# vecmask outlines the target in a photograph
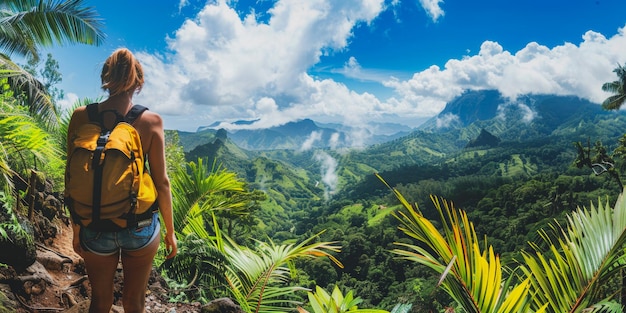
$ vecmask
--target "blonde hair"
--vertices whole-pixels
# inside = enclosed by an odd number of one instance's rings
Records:
[[[113,96],[127,92],[140,92],[144,83],[144,76],[142,66],[134,56],[131,51],[125,48],[119,48],[112,53],[106,60],[103,66],[101,74],[102,90],[109,90],[109,95]]]

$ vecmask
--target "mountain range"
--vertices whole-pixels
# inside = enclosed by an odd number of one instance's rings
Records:
[[[447,104],[439,114],[415,128],[411,128],[405,125],[390,123],[373,123],[366,129],[339,124],[328,124],[318,123],[310,119],[305,119],[270,128],[258,129],[245,129],[226,131],[229,139],[240,148],[252,151],[261,151],[282,149],[289,150],[299,150],[333,148],[368,147],[415,135],[421,133],[436,133],[441,134],[458,131],[458,147],[464,146],[484,129],[504,140],[524,140],[539,136],[550,135],[561,127],[573,123],[584,122],[597,115],[616,114],[620,113],[603,111],[599,105],[577,97],[550,95],[524,95],[513,101],[504,97],[496,90],[468,91]],[[186,152],[202,142],[201,138],[212,137],[219,128],[220,122],[200,129],[196,132],[182,133]],[[237,121],[235,125],[250,125],[255,121]]]
[[[309,201],[312,194],[316,198],[330,197],[348,189],[353,192],[358,184],[372,184],[373,173],[393,172],[410,173],[409,167],[462,162],[478,162],[476,172],[495,170],[481,167],[482,162],[496,162],[506,169],[508,155],[519,155],[523,158],[529,147],[543,151],[545,155],[526,157],[535,160],[531,168],[541,172],[542,164],[558,160],[568,166],[575,157],[574,142],[601,142],[614,146],[626,131],[626,115],[620,111],[604,111],[599,104],[571,96],[547,95],[526,95],[514,101],[504,98],[496,91],[486,90],[467,92],[450,102],[441,113],[412,130],[404,129],[395,133],[382,136],[374,143],[355,149],[331,142],[349,138],[350,127],[338,125],[319,125],[311,120],[304,120],[269,129],[240,131],[230,133],[223,130],[206,129],[193,133],[179,132],[180,142],[189,161],[207,157],[218,160],[224,167],[236,172],[254,186],[268,190],[281,190],[273,194],[284,194],[287,188],[294,188],[288,193],[300,195],[284,201],[276,200],[278,204],[291,207],[296,206],[298,201]],[[317,140],[303,150],[304,143],[311,138],[312,134],[318,134]],[[429,175],[417,172],[414,178],[403,178],[419,180]],[[497,154],[502,159],[487,161],[484,157]],[[495,168],[499,175],[513,175],[509,172]],[[476,159],[477,154],[485,160]]]
[[[372,123],[366,128],[357,128],[335,123],[319,123],[309,119],[300,120],[269,128],[253,129],[238,129],[228,130],[228,137],[238,146],[244,149],[251,150],[291,149],[293,150],[315,148],[343,148],[358,145],[365,146],[392,140],[409,134],[413,129],[405,125],[390,123]],[[216,122],[209,126],[199,128],[196,133],[211,132],[221,129],[222,123]],[[252,125],[255,121],[236,121],[232,125]]]

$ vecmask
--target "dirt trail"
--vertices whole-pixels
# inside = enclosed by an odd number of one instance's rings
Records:
[[[83,260],[73,251],[71,227],[62,221],[57,219],[51,226],[57,229],[56,236],[37,244],[37,261],[22,273],[16,273],[10,268],[0,269],[0,277],[13,281],[13,284],[0,285],[0,288],[14,304],[16,313],[60,312],[86,312],[89,305],[90,286],[85,272]],[[156,313],[166,312],[171,313],[183,313],[200,312],[200,305],[169,303],[167,286],[161,277],[153,271],[147,291],[147,312]],[[111,312],[123,312],[121,305],[121,290],[122,272],[120,267],[116,276],[115,299],[115,304]]]

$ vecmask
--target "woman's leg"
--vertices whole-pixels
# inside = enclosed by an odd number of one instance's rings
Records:
[[[121,259],[123,268],[124,280],[122,301],[125,313],[145,313],[145,295],[150,274],[152,269],[153,261],[160,243],[160,236],[156,236],[149,245],[139,250],[133,251],[123,251]]]
[[[119,253],[107,256],[102,256],[86,251],[83,254],[84,260],[91,287],[91,301],[89,313],[109,313],[113,303],[114,277],[119,261]]]

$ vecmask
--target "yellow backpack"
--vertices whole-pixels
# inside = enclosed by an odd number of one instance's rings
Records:
[[[134,105],[125,117],[114,111],[98,112],[97,104],[93,103],[86,107],[90,122],[80,126],[71,140],[74,147],[69,153],[66,166],[65,189],[66,202],[75,223],[99,231],[117,231],[128,227],[141,226],[152,221],[152,216],[158,209],[156,188],[146,166],[146,162],[139,134],[132,124],[147,108],[139,105]],[[116,117],[115,125],[110,129],[104,128],[103,117],[104,113],[113,113]]]

